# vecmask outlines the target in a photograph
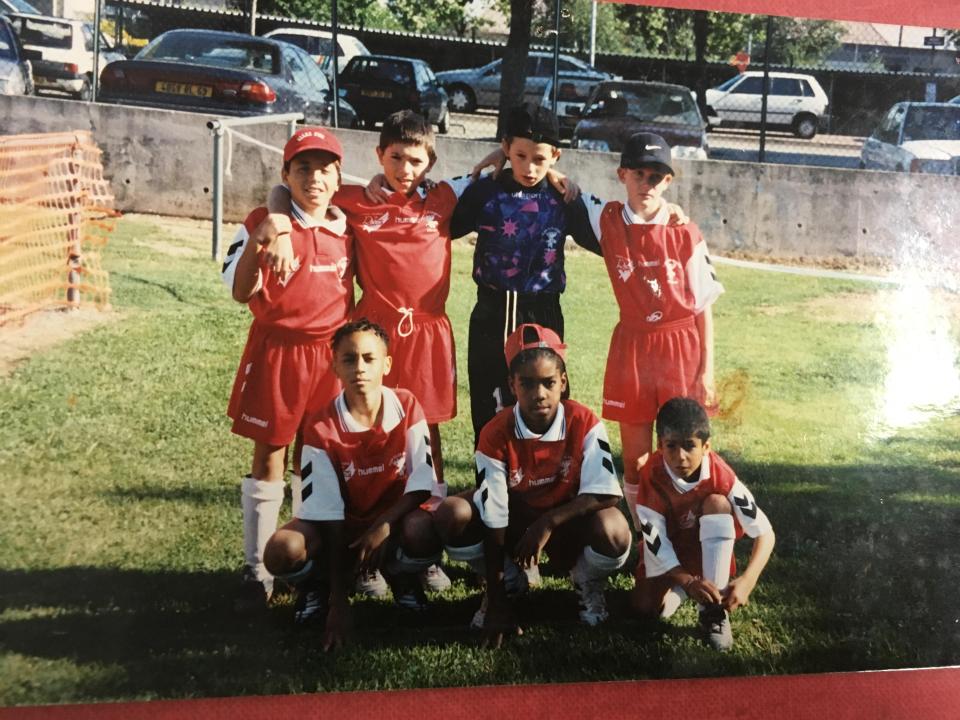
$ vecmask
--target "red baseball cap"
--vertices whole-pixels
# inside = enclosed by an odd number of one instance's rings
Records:
[[[536,348],[548,348],[552,350],[565,360],[565,354],[566,346],[554,330],[531,323],[521,325],[507,338],[504,349],[508,368],[516,356],[524,350]]]
[[[329,152],[338,159],[342,159],[343,153],[340,141],[325,127],[304,127],[296,132],[287,142],[284,148],[283,157],[284,164],[288,162],[299,153],[309,150],[317,150]]]

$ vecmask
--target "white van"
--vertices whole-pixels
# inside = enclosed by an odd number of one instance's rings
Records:
[[[771,125],[787,126],[800,138],[808,139],[814,136],[827,112],[828,98],[816,79],[810,75],[781,72],[769,72],[770,86],[767,103],[767,122]],[[763,71],[751,71],[735,76],[718,86],[706,91],[706,100],[708,107],[708,120],[712,125],[718,117],[721,125],[736,124],[755,125],[760,123],[763,88]]]
[[[332,33],[328,31],[298,28],[279,28],[264,34],[264,36],[294,44],[308,52],[328,75],[330,75],[330,60],[332,40]],[[372,54],[356,36],[338,32],[337,73],[342,72],[348,61],[354,56]]]

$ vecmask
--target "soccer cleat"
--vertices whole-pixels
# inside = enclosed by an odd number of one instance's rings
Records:
[[[312,579],[301,584],[297,589],[297,598],[294,608],[294,620],[296,624],[303,625],[325,619],[328,609],[329,587]]]
[[[266,609],[273,592],[273,578],[269,576],[264,579],[259,578],[254,567],[245,564],[242,574],[241,582],[234,600],[235,611],[239,613],[252,613]]]
[[[385,598],[389,591],[388,584],[379,570],[373,570],[358,574],[355,587],[356,592],[367,597],[378,598]]]
[[[700,624],[705,633],[708,644],[718,651],[726,651],[731,649],[733,645],[733,636],[728,614],[720,604],[712,603],[703,607],[700,611],[699,616]]]
[[[450,588],[452,584],[451,581],[439,564],[432,564],[419,573],[419,577],[422,588],[426,591],[433,592],[442,592]]]
[[[606,577],[595,579],[588,579],[582,572],[578,572],[579,564],[570,573],[570,578],[578,595],[580,607],[579,616],[582,622],[591,626],[595,626],[605,621],[609,616],[606,605],[604,590],[606,583]]]
[[[484,592],[482,596],[481,606],[474,614],[469,625],[470,629],[477,630],[482,630],[484,626],[486,613],[488,605],[487,594]]]
[[[394,598],[395,605],[401,608],[419,612],[428,609],[427,599],[418,577],[411,573],[399,573],[390,578],[388,582]]]

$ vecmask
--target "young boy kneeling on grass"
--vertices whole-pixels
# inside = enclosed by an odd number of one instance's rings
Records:
[[[631,606],[642,615],[669,618],[687,596],[700,604],[700,623],[710,645],[719,650],[728,650],[734,645],[728,613],[747,603],[776,543],[771,524],[750,493],[726,462],[710,448],[710,425],[705,409],[694,399],[679,397],[664,402],[656,418],[658,449],[641,471],[636,508],[644,555],[636,570],[636,586],[631,595]],[[745,533],[754,539],[750,560],[742,575],[731,578],[735,574],[734,541]]]
[[[523,568],[538,565],[542,551],[549,553],[552,566],[567,570],[580,598],[580,620],[594,626],[608,618],[603,591],[608,577],[626,562],[632,537],[626,519],[617,507],[621,494],[604,425],[589,408],[563,397],[568,393],[564,346],[556,332],[535,324],[522,324],[508,337],[505,348],[510,384],[517,404],[498,413],[481,431],[476,457],[478,489],[447,499],[436,512],[434,521],[452,559],[464,560],[477,570],[484,569],[487,583],[485,597],[472,625],[483,628],[485,643],[498,648],[505,633],[520,631],[508,598],[504,570],[505,556]],[[514,573],[522,582],[523,573]]]
[[[391,368],[386,331],[376,324],[363,319],[342,326],[333,337],[333,365],[344,391],[305,424],[302,457],[302,502],[294,519],[271,536],[264,557],[268,570],[296,587],[299,593],[295,617],[298,624],[326,617],[323,649],[343,645],[352,625],[347,600],[355,573],[381,569],[392,589],[397,606],[421,611],[427,604],[416,574],[439,559],[441,549],[429,519],[413,512],[428,499],[436,486],[427,425],[420,405],[410,392],[385,388],[382,380]]]

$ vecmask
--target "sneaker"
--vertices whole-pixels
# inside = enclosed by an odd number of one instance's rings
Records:
[[[541,583],[541,579],[539,571],[539,566],[535,564],[527,568],[522,568],[510,559],[505,559],[504,566],[504,585],[508,596],[515,596],[525,593],[532,587],[538,587]]]
[[[401,608],[419,612],[427,609],[428,605],[427,599],[418,577],[410,573],[401,573],[389,579],[389,585],[393,595],[395,605]]]
[[[426,591],[433,592],[442,592],[450,588],[452,584],[451,581],[439,564],[432,564],[419,573],[419,577],[422,588]]]
[[[273,592],[273,578],[268,575],[266,579],[259,578],[256,569],[250,565],[245,565],[242,573],[241,582],[234,600],[234,607],[236,612],[245,614],[265,610]]]
[[[482,630],[484,626],[486,613],[488,605],[488,602],[486,592],[484,592],[482,596],[482,600],[480,608],[475,612],[471,620],[469,627],[474,630]]]
[[[329,588],[320,583],[309,580],[299,586],[297,590],[297,598],[294,608],[294,620],[296,624],[303,625],[325,619],[328,608]]]
[[[733,636],[728,614],[721,605],[714,603],[703,607],[699,614],[700,624],[706,635],[706,642],[718,651],[726,651],[731,649],[733,645]]]
[[[355,587],[357,593],[361,594],[367,597],[378,598],[385,598],[389,592],[388,584],[378,569],[358,574]]]
[[[604,593],[607,578],[593,579],[588,579],[584,573],[578,571],[579,563],[570,573],[570,578],[575,590],[578,594],[580,607],[579,616],[582,622],[591,626],[595,626],[605,621],[609,616],[606,605]]]

